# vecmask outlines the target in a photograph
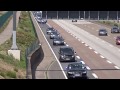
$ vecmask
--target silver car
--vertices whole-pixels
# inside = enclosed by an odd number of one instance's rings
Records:
[[[58,36],[58,38],[57,36],[54,40],[53,38],[53,45],[64,45],[65,43],[63,38]]]

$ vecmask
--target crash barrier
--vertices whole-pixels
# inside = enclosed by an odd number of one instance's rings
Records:
[[[35,52],[36,55],[37,50],[40,48],[39,41],[38,39],[32,43],[26,50],[25,54],[26,60],[26,78],[28,79],[32,79],[32,75],[31,66],[31,58],[32,60]]]

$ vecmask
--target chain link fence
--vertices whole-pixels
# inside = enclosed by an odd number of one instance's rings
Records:
[[[1,16],[0,17],[0,29],[8,19],[13,13],[13,11],[9,11],[7,12]]]

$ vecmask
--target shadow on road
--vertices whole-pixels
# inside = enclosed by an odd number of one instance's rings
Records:
[[[35,75],[36,77],[35,73],[38,66],[41,62],[43,60],[44,54],[41,46],[32,56],[31,61],[31,67],[32,79],[36,79],[36,78]]]

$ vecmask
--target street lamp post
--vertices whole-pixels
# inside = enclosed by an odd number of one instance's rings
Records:
[[[11,49],[13,50],[17,50],[18,48],[16,44],[16,11],[13,11],[13,39],[12,37],[13,41]]]
[[[89,12],[89,22],[90,20],[90,10]]]
[[[84,21],[85,19],[85,10],[84,12]]]
[[[47,10],[46,12],[46,20],[47,18]]]
[[[107,13],[107,20],[109,20],[109,10]]]
[[[80,10],[79,12],[79,21],[80,19]]]
[[[57,12],[57,20],[58,18],[58,10]]]
[[[98,21],[99,19],[99,10],[98,12]]]
[[[68,12],[68,20],[69,18],[69,10]]]

